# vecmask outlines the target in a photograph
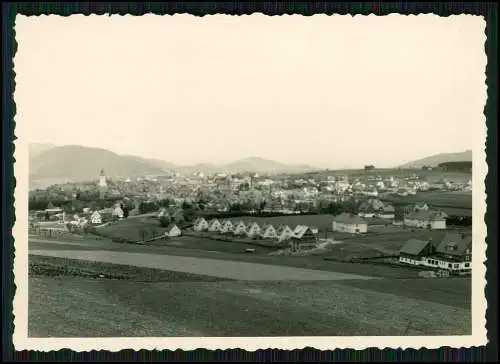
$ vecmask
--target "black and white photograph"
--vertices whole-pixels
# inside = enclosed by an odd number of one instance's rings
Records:
[[[485,20],[479,16],[393,15],[384,16],[318,15],[313,16],[217,15],[198,17],[186,14],[150,16],[17,16],[15,27],[17,50],[14,58],[16,115],[15,166],[15,328],[15,347],[39,350],[117,350],[129,348],[268,348],[465,347],[486,344],[485,314],[486,206],[486,125],[483,111],[486,101]]]

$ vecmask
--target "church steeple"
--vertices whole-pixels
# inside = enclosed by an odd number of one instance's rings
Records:
[[[99,181],[99,184],[98,184],[101,191],[101,196],[107,186],[106,177],[103,169],[101,169]]]

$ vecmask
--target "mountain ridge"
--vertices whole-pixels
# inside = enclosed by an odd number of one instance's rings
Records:
[[[264,173],[302,173],[318,171],[326,169],[302,164],[292,165],[282,163],[256,156],[251,156],[224,164],[200,163],[193,165],[178,165],[159,159],[147,158],[131,155],[121,155],[103,148],[97,148],[75,145],[56,146],[48,143],[34,143],[29,145],[30,171],[30,186],[40,186],[49,184],[77,181],[88,181],[97,179],[102,168],[109,177],[134,177],[148,174],[159,175],[175,172],[186,174],[200,172],[205,174],[222,173],[239,173],[246,172],[263,174]],[[472,161],[472,150],[467,150],[459,153],[441,153],[406,163],[396,168],[420,168],[424,166],[435,166],[443,162],[464,161]]]
[[[123,155],[101,148],[97,148],[74,145],[57,146],[42,148],[35,144],[35,149],[30,155],[30,181],[51,180],[58,179],[67,181],[90,180],[96,179],[102,168],[109,177],[134,177],[146,174],[154,174],[159,175],[171,172],[179,172],[185,174],[200,172],[207,174],[212,173],[239,173],[243,172],[260,173],[281,173],[304,172],[322,169],[305,165],[289,165],[254,156],[219,165],[208,163],[202,163],[184,166],[175,164],[159,159],[146,158],[132,155]]]
[[[453,162],[472,161],[472,150],[466,150],[466,151],[455,153],[443,153],[437,154],[416,160],[400,165],[398,168],[405,169],[412,169],[421,168],[425,166],[434,167],[438,166],[441,163],[449,162]]]

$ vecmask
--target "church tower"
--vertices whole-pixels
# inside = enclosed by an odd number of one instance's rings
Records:
[[[102,168],[100,174],[99,182],[98,187],[99,185],[100,198],[101,200],[104,199],[107,186],[106,177]]]

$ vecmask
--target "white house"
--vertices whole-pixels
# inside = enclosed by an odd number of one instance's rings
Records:
[[[124,213],[121,207],[120,206],[116,206],[113,210],[112,215],[118,217],[119,219],[123,218],[124,214]]]
[[[220,232],[221,228],[222,225],[218,219],[214,219],[209,223],[209,227],[208,230],[212,232]]]
[[[441,211],[421,210],[405,215],[404,220],[404,225],[409,227],[424,228],[436,230],[441,230],[446,229],[446,221],[447,215]]]
[[[246,226],[244,222],[240,220],[236,225],[234,225],[233,231],[234,235],[245,235],[246,233]]]
[[[93,212],[90,218],[92,224],[99,225],[97,224],[102,224],[102,218],[101,214],[97,211]]]
[[[194,227],[193,227],[195,231],[204,231],[208,230],[209,226],[208,222],[203,218],[199,218],[194,224]]]
[[[266,224],[268,225],[264,225],[261,229],[261,234],[262,238],[267,239],[277,239],[278,237],[276,230],[271,224]]]
[[[165,236],[172,237],[177,237],[182,235],[182,233],[178,226],[174,224],[172,224],[168,226],[165,232]]]
[[[333,231],[353,233],[366,233],[368,229],[368,225],[366,221],[360,217],[353,214],[346,213],[342,213],[342,214],[335,216],[333,220],[332,227]]]
[[[220,232],[225,233],[229,233],[233,231],[233,225],[231,221],[232,220],[226,220],[222,222]]]
[[[251,223],[247,226],[247,230],[246,232],[248,237],[254,237],[260,235],[261,231],[261,229],[259,225],[255,222],[252,223]]]
[[[278,227],[277,231],[278,241],[284,241],[289,239],[294,235],[294,231],[287,225],[282,225]]]

